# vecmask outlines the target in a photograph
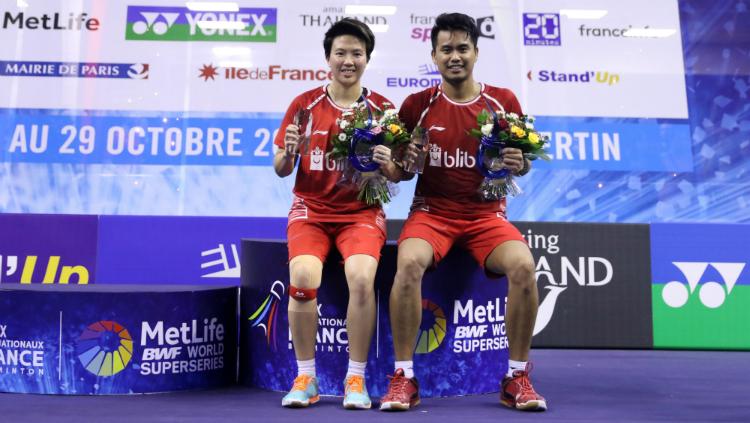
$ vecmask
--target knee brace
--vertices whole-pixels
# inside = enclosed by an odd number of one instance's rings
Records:
[[[317,294],[317,289],[298,288],[290,284],[289,291],[289,297],[299,301],[309,301],[315,299]]]

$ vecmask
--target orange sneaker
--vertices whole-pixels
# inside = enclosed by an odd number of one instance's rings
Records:
[[[544,411],[547,409],[546,400],[534,390],[529,377],[529,373],[532,368],[530,362],[524,371],[517,370],[513,372],[513,376],[504,378],[501,384],[500,401],[502,404],[508,407],[526,411]]]
[[[290,391],[282,400],[282,406],[284,407],[299,408],[306,407],[319,401],[318,386],[318,382],[316,377],[308,375],[300,375],[295,378],[292,389]]]
[[[365,383],[364,377],[352,375],[347,377],[344,383],[345,394],[343,402],[344,409],[367,409],[371,408],[371,401]]]
[[[389,376],[390,381],[386,395],[382,397],[380,405],[380,410],[397,411],[404,411],[416,406],[420,403],[419,390],[418,383],[416,378],[405,378],[403,369],[397,369],[393,376]]]

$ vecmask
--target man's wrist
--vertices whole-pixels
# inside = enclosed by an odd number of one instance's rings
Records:
[[[529,160],[525,158],[523,160],[523,166],[521,170],[516,174],[519,176],[523,176],[527,174],[530,170],[530,160]]]

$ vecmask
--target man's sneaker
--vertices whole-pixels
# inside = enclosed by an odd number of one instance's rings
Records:
[[[347,409],[371,409],[371,400],[366,388],[364,377],[355,375],[346,377],[344,384],[345,396],[344,395],[343,406]]]
[[[318,382],[316,377],[309,375],[299,375],[294,381],[293,387],[290,391],[282,400],[282,406],[286,407],[297,408],[306,407],[319,401],[318,386]]]
[[[417,406],[420,402],[418,383],[416,378],[405,378],[403,369],[397,369],[393,376],[389,376],[390,380],[387,392],[381,399],[380,410],[407,410],[411,407]]]
[[[504,378],[501,384],[500,401],[505,406],[521,410],[532,411],[544,411],[547,409],[546,400],[534,390],[529,378],[529,374],[531,367],[530,362],[524,371],[517,370],[513,372],[513,376]]]

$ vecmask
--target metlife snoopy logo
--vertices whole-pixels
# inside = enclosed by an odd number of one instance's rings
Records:
[[[750,318],[747,310],[750,303],[750,276],[747,265],[750,261],[750,255],[743,241],[750,237],[750,229],[742,225],[720,225],[654,224],[651,229],[652,245],[652,291],[654,334],[654,346],[676,348],[750,348]]]

